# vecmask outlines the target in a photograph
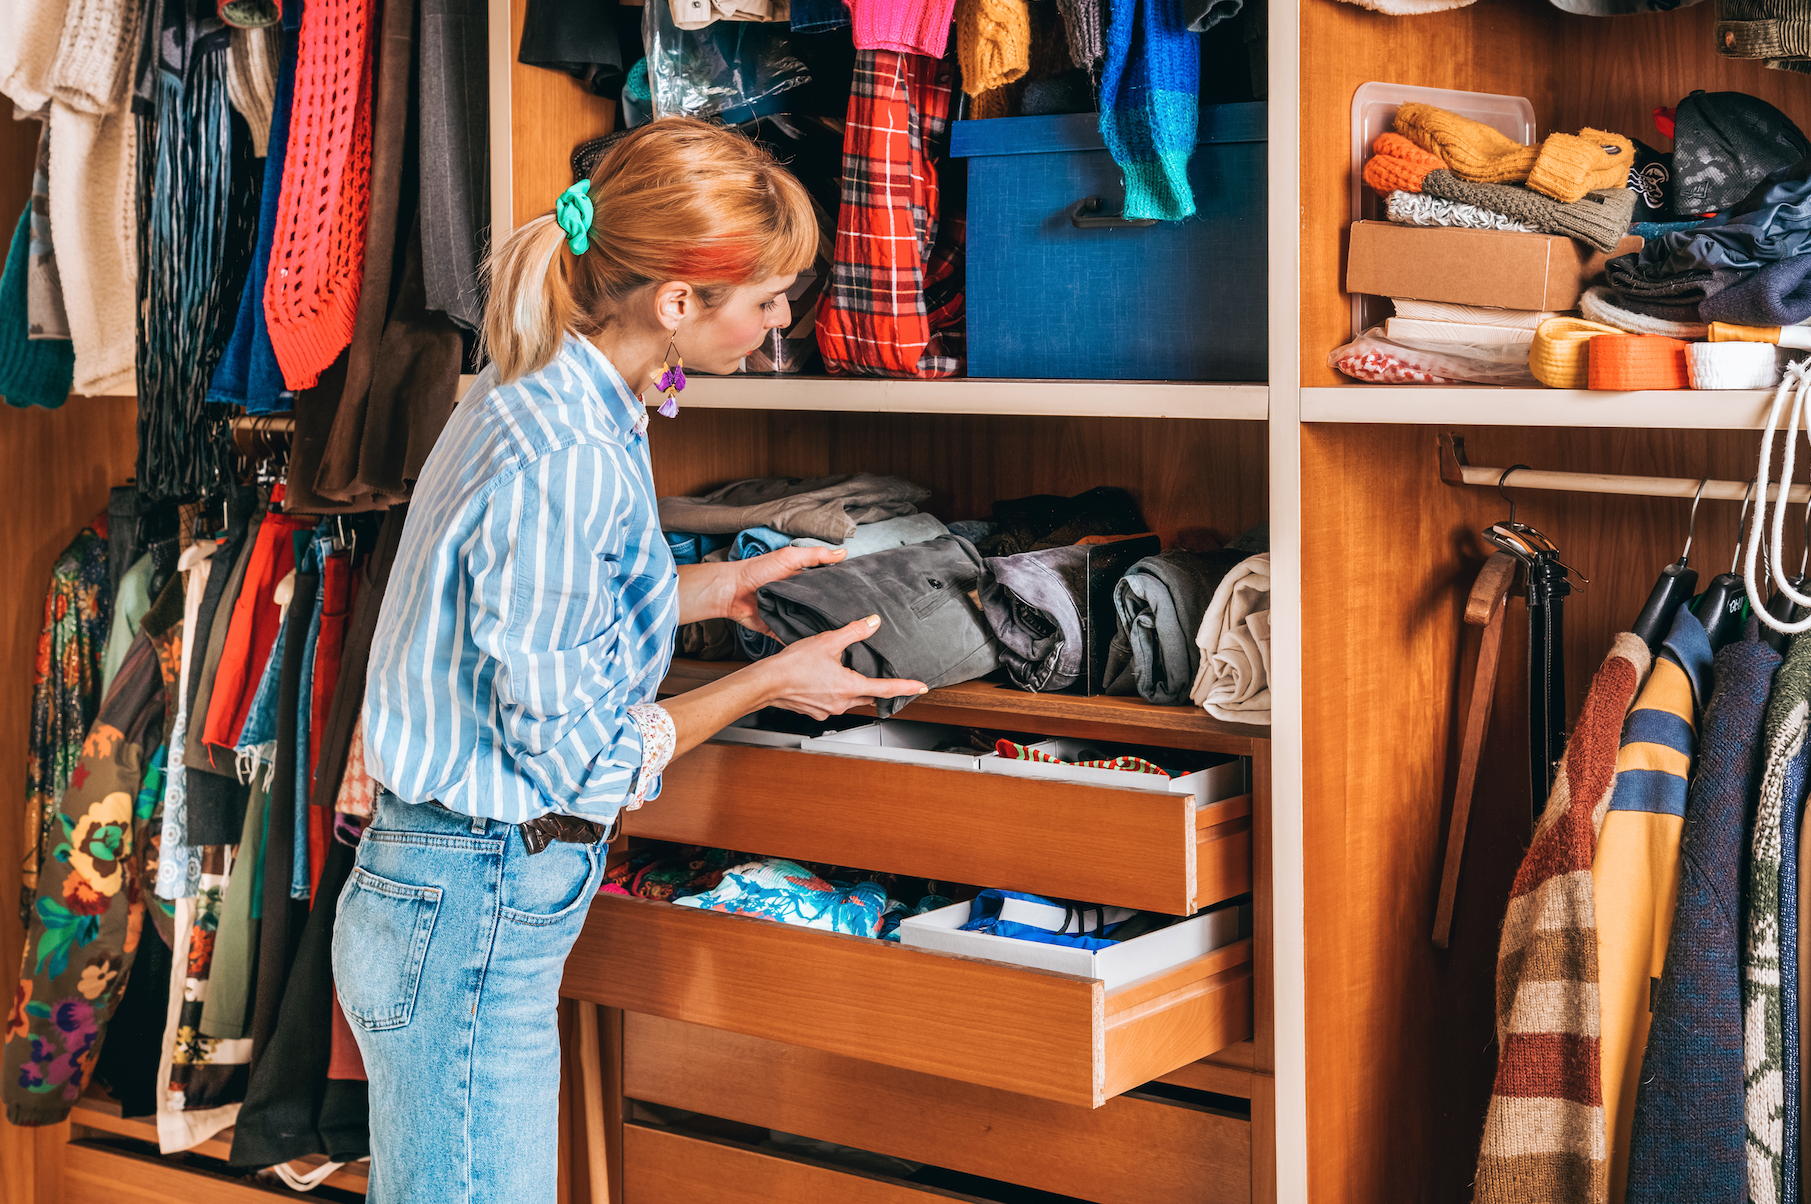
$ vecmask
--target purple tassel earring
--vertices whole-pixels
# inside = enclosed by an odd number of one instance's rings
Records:
[[[675,418],[678,412],[677,394],[685,389],[687,383],[683,368],[683,357],[678,355],[676,349],[676,331],[670,339],[668,352],[663,358],[663,372],[657,380],[657,389],[666,394],[657,411],[664,417]]]

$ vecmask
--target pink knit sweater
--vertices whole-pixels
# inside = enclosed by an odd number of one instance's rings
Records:
[[[886,50],[941,58],[946,50],[955,0],[849,0],[853,40],[857,50]]]

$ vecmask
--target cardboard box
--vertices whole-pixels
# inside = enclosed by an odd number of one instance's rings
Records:
[[[1609,255],[1566,236],[1486,230],[1403,226],[1388,222],[1360,221],[1351,226],[1345,290],[1349,292],[1535,311],[1572,309],[1611,257],[1640,250],[1644,241],[1631,235]]]
[[[1228,905],[1099,951],[1035,942],[977,932],[959,931],[969,917],[971,904],[963,902],[902,921],[899,931],[901,945],[1103,980],[1109,990],[1174,967],[1239,940],[1250,927],[1249,905]]]

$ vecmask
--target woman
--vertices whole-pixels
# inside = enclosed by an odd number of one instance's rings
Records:
[[[724,617],[762,631],[753,593],[760,585],[842,557],[841,549],[786,549],[745,562],[675,567],[658,525],[641,394],[682,354],[695,368],[724,373],[790,317],[784,294],[817,245],[815,224],[804,189],[752,141],[703,123],[671,118],[633,131],[606,154],[589,183],[560,197],[560,214],[531,220],[494,252],[484,335],[493,364],[457,407],[419,479],[375,636],[364,715],[368,767],[383,790],[340,902],[333,949],[335,984],[370,1073],[371,1204],[554,1200],[559,1057],[554,1008],[563,965],[602,877],[607,842],[619,815],[657,797],[662,768],[738,717],[772,704],[823,718],[876,699],[925,692],[921,682],[868,679],[843,667],[841,651],[879,626],[873,618],[803,641],[712,684],[655,704],[679,624]]]

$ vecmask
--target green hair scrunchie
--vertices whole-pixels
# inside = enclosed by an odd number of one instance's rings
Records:
[[[583,254],[589,247],[588,233],[594,219],[594,205],[588,195],[590,182],[587,178],[566,189],[557,200],[555,212],[556,223],[568,237],[568,245],[574,254]]]

